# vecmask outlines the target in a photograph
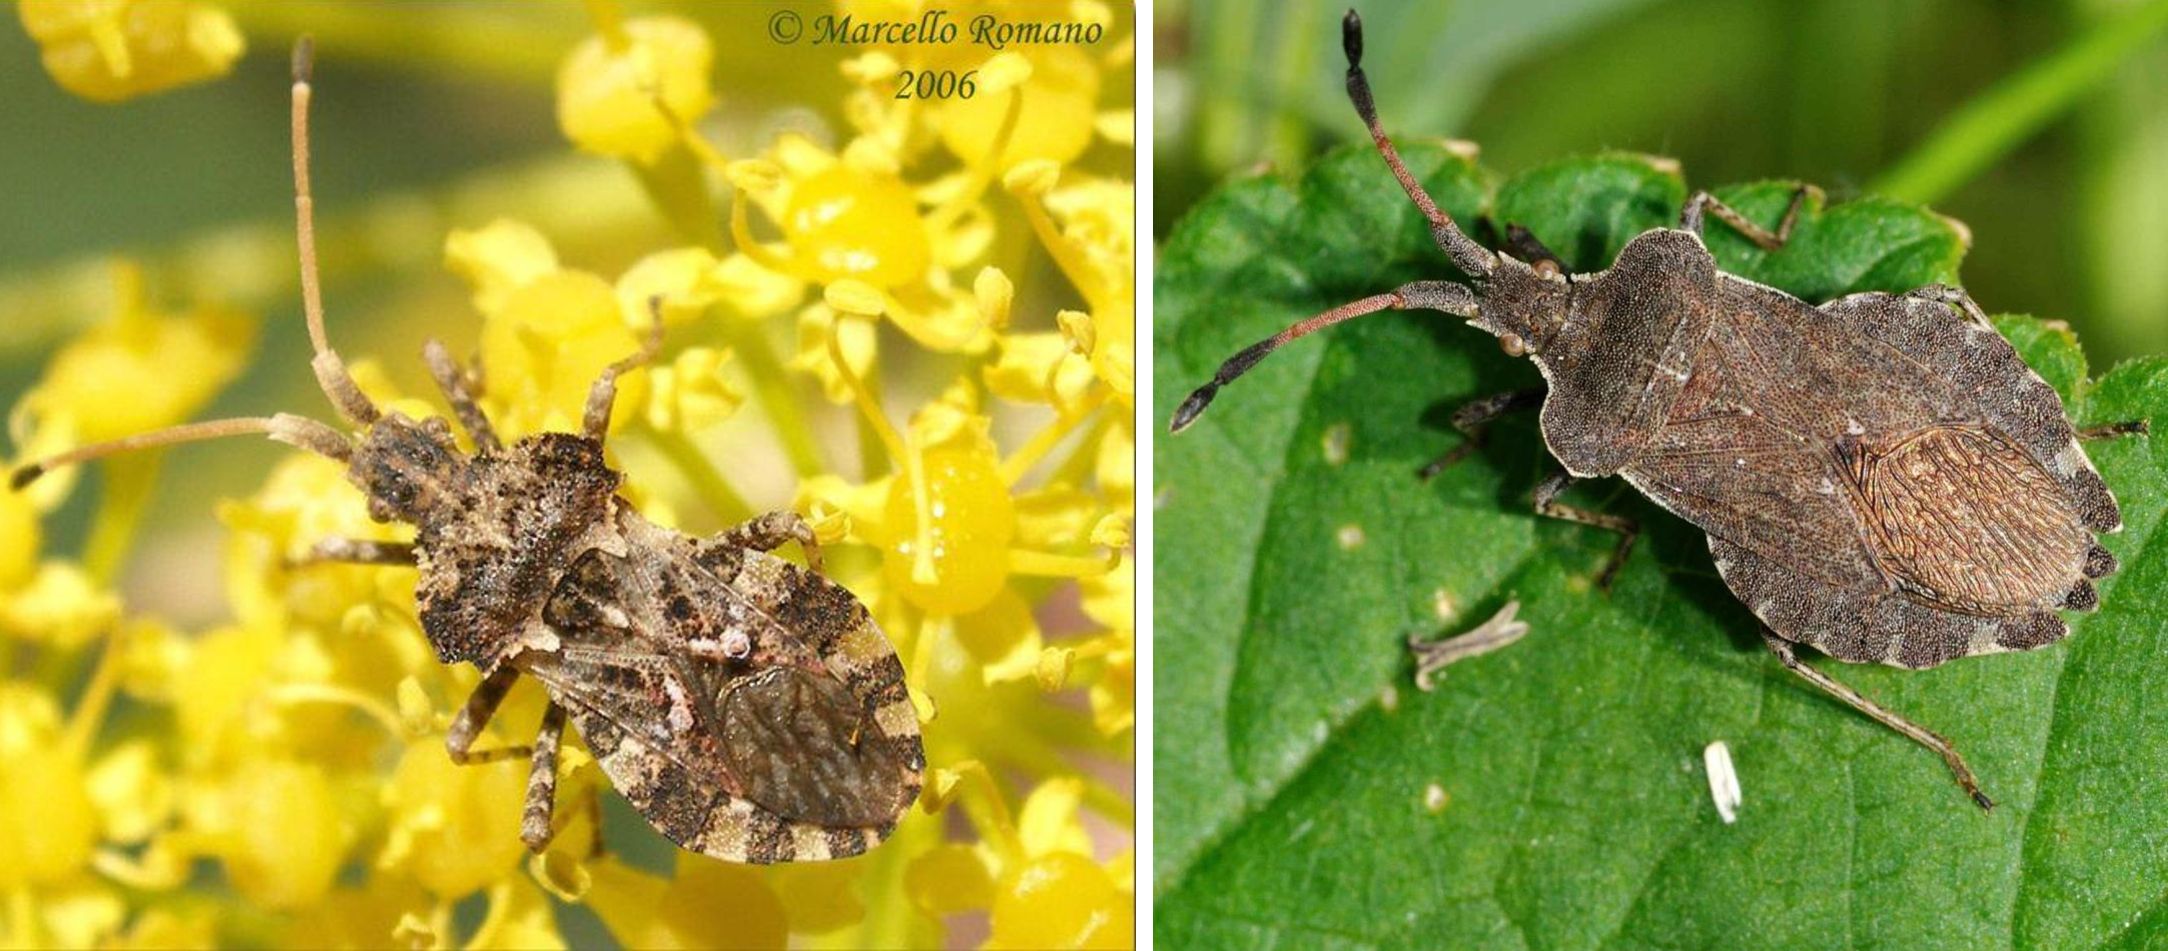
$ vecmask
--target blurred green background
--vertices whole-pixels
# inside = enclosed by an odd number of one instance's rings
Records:
[[[1486,166],[1508,174],[1557,157],[1618,148],[1676,157],[1694,187],[1770,178],[1796,178],[1820,184],[1836,202],[1872,189],[1927,203],[1969,226],[1975,238],[1962,275],[1987,310],[2067,319],[2097,368],[2129,356],[2168,350],[2168,43],[2161,38],[2168,4],[2089,0],[1995,3],[1942,0],[1465,0],[1461,2],[1364,1],[1368,69],[1384,123],[1394,136],[1466,139],[1480,145]],[[1227,174],[1259,165],[1298,170],[1327,147],[1365,138],[1344,93],[1339,21],[1345,1],[1174,0],[1155,8],[1154,229],[1162,239],[1187,208]],[[1933,141],[1937,156],[1903,171],[1899,164]]]

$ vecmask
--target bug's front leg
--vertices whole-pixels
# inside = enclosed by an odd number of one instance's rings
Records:
[[[1466,437],[1463,442],[1427,463],[1418,472],[1419,479],[1427,481],[1484,445],[1484,434],[1489,423],[1508,413],[1541,407],[1546,391],[1542,387],[1495,394],[1469,402],[1455,411],[1451,419],[1453,426]]]
[[[1548,478],[1535,489],[1533,495],[1534,508],[1541,515],[1605,529],[1619,534],[1620,538],[1613,552],[1597,576],[1597,587],[1607,593],[1631,551],[1639,533],[1638,522],[1626,517],[1590,511],[1558,502],[1556,498],[1578,479],[1565,472],[1558,472]]]
[[[448,754],[454,762],[463,765],[483,763],[530,756],[534,751],[532,747],[524,746],[503,747],[484,750],[473,750],[472,746],[518,678],[518,670],[508,664],[491,671],[469,697],[448,728],[445,741]]]
[[[521,823],[521,839],[535,853],[542,853],[554,837],[553,819],[558,776],[557,765],[566,719],[566,709],[553,701],[545,711],[532,752],[531,768]]]
[[[820,544],[810,525],[795,511],[782,510],[766,513],[718,534],[709,542],[766,552],[771,552],[787,542],[797,541],[805,555],[808,567],[816,574],[823,573]]]
[[[1958,783],[1980,808],[1991,811],[1995,804],[1981,789],[1972,771],[1951,743],[1941,736],[1881,706],[1850,687],[1807,665],[1798,658],[1792,645],[1765,627],[1763,633],[1764,641],[1786,668],[1823,691],[1940,755]]]
[[[1778,251],[1787,243],[1796,221],[1798,213],[1810,186],[1801,184],[1794,192],[1786,211],[1774,233],[1753,222],[1706,191],[1697,191],[1687,202],[1682,210],[1679,228],[1698,235],[1702,233],[1704,213],[1715,216],[1766,251]]]

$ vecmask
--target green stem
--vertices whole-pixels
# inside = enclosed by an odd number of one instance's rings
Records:
[[[1955,112],[1919,146],[1874,181],[1866,190],[1906,201],[1925,203],[1937,201],[1968,181],[2070,107],[2080,96],[2111,75],[2124,61],[2150,43],[2168,24],[2168,0],[2151,0],[2098,23],[2080,37],[1999,82]]]
[[[159,466],[159,455],[153,454],[109,459],[105,466],[106,484],[84,549],[83,564],[91,579],[101,586],[111,583],[125,560],[153,491]]]
[[[760,334],[758,326],[744,326],[733,337],[731,342],[739,358],[743,361],[760,402],[799,477],[808,478],[827,470],[805,415],[778,358],[766,338]]]
[[[754,509],[735,488],[731,486],[709,458],[684,434],[672,431],[655,431],[650,434],[651,442],[691,484],[703,503],[726,524],[736,524],[751,517]]]

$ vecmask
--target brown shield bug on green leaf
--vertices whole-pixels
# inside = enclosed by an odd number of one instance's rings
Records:
[[[421,625],[441,661],[475,663],[485,677],[446,731],[447,752],[462,764],[532,756],[521,838],[539,852],[552,838],[558,751],[569,718],[613,783],[655,828],[682,847],[724,860],[765,864],[849,857],[880,843],[917,798],[926,766],[918,721],[896,652],[855,597],[820,573],[819,547],[810,528],[793,512],[774,512],[703,540],[688,538],[650,523],[616,492],[623,476],[606,464],[603,448],[619,377],[652,358],[660,347],[660,314],[643,349],[605,369],[589,391],[581,433],[542,433],[504,446],[476,401],[473,379],[433,340],[424,351],[428,367],[476,449],[462,452],[443,418],[416,420],[380,409],[359,389],[323,332],[308,172],[309,45],[303,39],[294,57],[293,120],[297,223],[304,302],[319,385],[357,435],[290,413],[198,423],[83,447],[15,471],[17,490],[51,468],[121,452],[231,435],[259,434],[342,461],[377,521],[409,523],[418,530],[413,544],[330,539],[316,546],[317,560],[418,566]],[[551,697],[533,746],[475,751],[472,744],[522,673],[539,679]],[[807,570],[766,554],[792,540],[804,549]]]
[[[1965,791],[1985,810],[1993,806],[1952,744],[1799,661],[1793,645],[1809,644],[1840,660],[1921,669],[1963,656],[2038,648],[2069,634],[2058,611],[2096,608],[2095,580],[2116,571],[2116,560],[2094,537],[2122,528],[2117,503],[2077,442],[2082,437],[2144,433],[2144,421],[2077,431],[2054,390],[2026,366],[1964,291],[1944,286],[1847,296],[1819,305],[1721,271],[1700,237],[1711,214],[1767,250],[1783,247],[1807,189],[1801,188],[1773,232],[1701,192],[1687,200],[1677,227],[1648,230],[1625,245],[1608,271],[1573,275],[1527,231],[1509,227],[1505,249],[1495,253],[1467,237],[1411,176],[1379,123],[1363,70],[1361,21],[1352,10],[1343,21],[1349,95],[1392,173],[1426,219],[1436,243],[1471,284],[1422,280],[1315,315],[1237,353],[1178,407],[1170,427],[1177,432],[1194,422],[1221,389],[1281,345],[1344,320],[1388,310],[1425,309],[1452,314],[1497,337],[1508,354],[1532,358],[1549,387],[1477,400],[1453,417],[1471,440],[1424,471],[1434,472],[1474,446],[1483,424],[1505,412],[1538,406],[1544,443],[1563,468],[1533,493],[1537,512],[1615,531],[1621,539],[1597,581],[1604,589],[1630,551],[1638,528],[1630,519],[1564,506],[1557,498],[1575,480],[1615,475],[1705,532],[1719,574],[1764,625],[1763,639],[1788,670],[1941,755]],[[1467,652],[1463,639],[1413,645],[1422,677]]]

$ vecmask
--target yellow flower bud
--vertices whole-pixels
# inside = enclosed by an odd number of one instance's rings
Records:
[[[648,402],[647,420],[654,429],[693,432],[716,425],[734,413],[743,402],[744,396],[720,371],[731,355],[730,351],[704,347],[693,347],[684,351],[667,366],[652,370],[652,395]]]
[[[524,851],[519,828],[528,764],[522,759],[463,765],[453,763],[439,743],[419,742],[407,747],[384,794],[390,825],[382,864],[407,867],[418,881],[438,896],[459,896],[475,890],[518,868]]]
[[[155,314],[142,309],[131,289],[133,278],[124,269],[121,305],[117,315],[70,342],[52,359],[41,382],[24,398],[33,416],[64,415],[75,423],[77,436],[85,442],[109,440],[179,423],[194,413],[239,372],[254,341],[254,322],[235,311],[206,305],[182,314]]]
[[[48,561],[40,565],[28,584],[0,600],[0,630],[28,640],[42,641],[63,650],[78,648],[117,622],[121,610],[118,598],[112,592],[98,588],[84,572],[71,562]]]
[[[854,277],[879,287],[892,287],[923,277],[931,259],[931,246],[911,190],[892,174],[867,171],[837,160],[821,171],[792,181],[780,224],[795,256],[823,280]]]
[[[467,280],[474,290],[473,300],[477,310],[485,315],[500,311],[507,294],[559,269],[558,259],[547,238],[529,224],[509,219],[499,219],[482,228],[453,230],[445,239],[445,261],[450,270]]]
[[[800,313],[798,324],[797,351],[791,362],[792,368],[813,373],[821,380],[824,394],[831,403],[842,404],[851,401],[851,390],[836,366],[830,350],[829,337],[833,334],[851,372],[863,380],[870,371],[876,356],[876,333],[872,322],[848,318],[838,321],[834,312],[824,304],[808,307]]]
[[[990,948],[1112,948],[1129,946],[1134,922],[1130,896],[1118,888],[1107,871],[1083,855],[1067,851],[1044,854],[1002,875],[992,906]]]
[[[171,781],[158,767],[156,750],[149,741],[138,739],[125,742],[103,757],[92,768],[88,777],[88,791],[101,817],[106,839],[124,843],[133,843],[145,840],[167,821],[173,810],[175,794]]]
[[[590,388],[604,367],[637,351],[642,343],[621,317],[614,289],[599,277],[583,271],[563,270],[537,278],[508,294],[499,310],[486,316],[482,334],[482,353],[489,375],[489,398],[508,407],[514,431],[575,430],[581,418]],[[619,378],[612,427],[638,414],[646,395],[646,373],[635,373]]]
[[[998,163],[1006,167],[1027,159],[1062,164],[1075,160],[1090,145],[1101,80],[1099,70],[1087,53],[1072,46],[1039,47],[1028,54],[1029,72],[1020,87],[1022,101],[1013,133],[999,153]],[[1011,107],[1012,91],[997,91],[943,102],[937,116],[942,143],[963,162],[975,165],[985,162]],[[995,55],[982,66],[980,81],[992,86],[1015,81],[1018,70],[1014,62],[1027,58],[1011,52]]]
[[[626,324],[642,335],[654,320],[650,300],[661,297],[661,314],[666,327],[675,328],[690,324],[719,296],[716,287],[705,279],[718,264],[716,258],[704,248],[692,246],[653,253],[636,262],[621,275],[615,285],[619,306]]]
[[[246,762],[226,781],[221,814],[225,824],[209,831],[237,892],[259,906],[281,909],[305,906],[320,900],[331,888],[353,836],[321,767],[288,760],[256,759]]]
[[[997,332],[1004,331],[1008,328],[1015,290],[1012,282],[999,268],[986,267],[979,272],[974,281],[974,296],[982,317],[987,326]]]
[[[26,684],[0,684],[0,890],[12,890],[27,884],[56,882],[79,873],[88,862],[99,837],[99,819],[87,790],[82,762],[72,745],[62,740],[56,705],[44,691]]]
[[[708,81],[714,55],[708,35],[694,22],[674,16],[653,16],[624,21],[621,35],[594,35],[580,42],[566,58],[557,73],[557,114],[561,129],[577,146],[592,152],[647,163],[677,142],[681,127],[697,122],[716,102]]]
[[[41,543],[41,527],[37,513],[29,497],[20,492],[8,491],[0,494],[0,591],[11,590],[29,580],[35,567]]]
[[[175,0],[23,0],[18,11],[26,30],[39,46],[44,67],[58,85],[81,97],[95,101],[113,102],[223,75],[244,50],[244,39],[227,12],[208,4]]]
[[[984,858],[975,847],[959,843],[947,843],[911,859],[904,876],[904,889],[913,905],[924,914],[937,917],[988,907],[993,899],[993,880]]]

